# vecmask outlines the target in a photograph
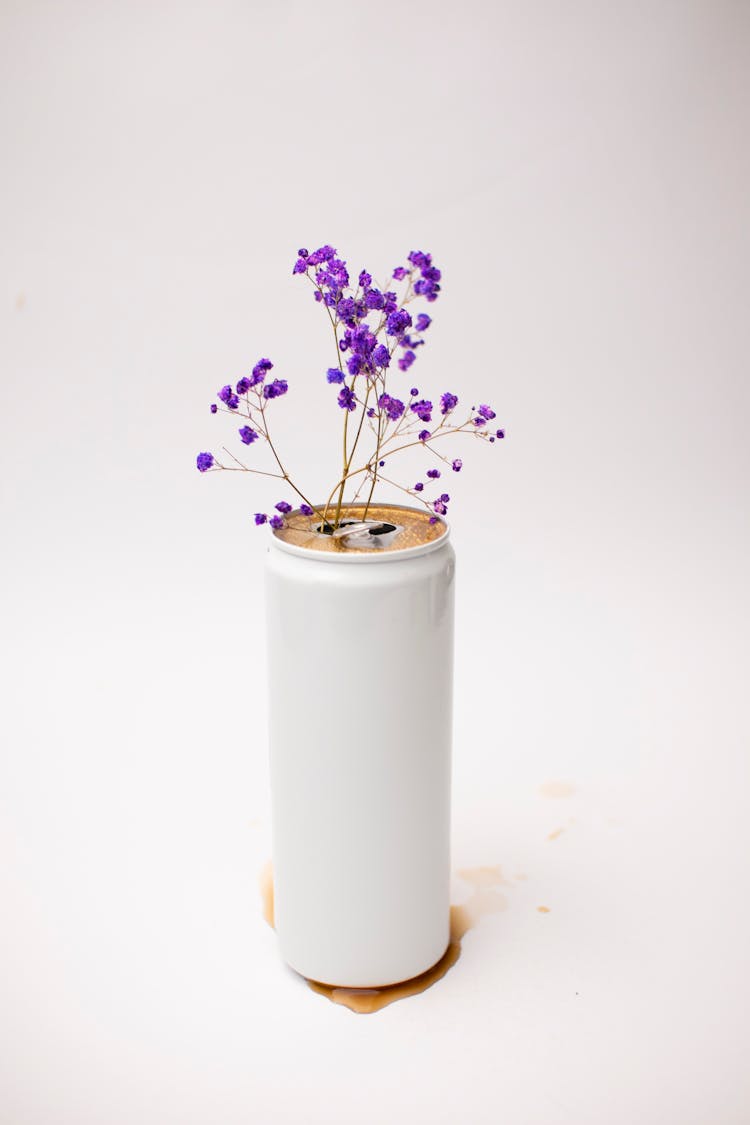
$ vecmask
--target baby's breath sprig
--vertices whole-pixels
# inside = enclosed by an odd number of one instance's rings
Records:
[[[456,422],[457,396],[448,390],[441,395],[437,407],[413,385],[407,395],[388,382],[396,367],[403,376],[414,364],[432,321],[425,311],[413,318],[406,306],[421,298],[432,304],[441,292],[441,273],[427,252],[411,251],[406,264],[393,270],[392,279],[403,287],[400,298],[396,291],[375,284],[366,269],[359,273],[356,287],[351,285],[347,266],[331,245],[324,245],[313,252],[300,248],[292,273],[306,276],[312,284],[316,301],[322,304],[333,329],[336,347],[336,366],[327,369],[326,382],[337,388],[336,401],[343,414],[341,471],[324,504],[315,506],[294,482],[281,459],[270,434],[269,411],[273,401],[288,394],[287,380],[269,377],[274,364],[267,358],[259,359],[251,374],[221,388],[210,413],[227,413],[244,421],[237,434],[244,445],[265,444],[271,456],[272,470],[247,466],[223,445],[222,449],[234,463],[227,465],[211,452],[199,452],[196,461],[198,471],[243,471],[284,481],[303,503],[297,505],[302,516],[317,516],[321,527],[329,531],[339,528],[348,485],[355,487],[354,500],[365,495],[365,519],[379,482],[395,487],[430,510],[433,522],[447,513],[450,496],[445,492],[423,495],[426,489],[437,489],[442,471],[434,466],[425,471],[426,480],[407,487],[381,472],[397,452],[420,446],[455,473],[461,471],[464,462],[443,452],[443,438],[467,433],[491,443],[506,436],[504,429],[490,429],[497,415],[487,403],[473,408],[464,421]],[[270,524],[275,529],[283,527],[293,505],[285,498],[275,504],[275,513],[257,512],[254,517],[256,525]],[[370,436],[371,452],[362,464],[354,463],[364,432]]]

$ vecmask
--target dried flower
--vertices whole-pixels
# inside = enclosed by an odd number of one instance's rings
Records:
[[[427,422],[431,421],[433,405],[429,400],[421,400],[410,405],[410,408],[422,422]]]
[[[424,334],[432,324],[431,315],[417,308],[412,315],[412,302],[422,299],[432,304],[441,292],[441,273],[427,251],[411,250],[405,262],[393,269],[394,288],[381,292],[373,283],[372,274],[363,268],[354,274],[356,285],[351,283],[348,266],[331,244],[312,250],[298,249],[292,273],[306,277],[317,303],[323,304],[336,336],[336,363],[325,371],[327,383],[338,387],[337,402],[343,413],[343,462],[338,480],[324,505],[315,507],[296,484],[292,485],[302,501],[298,513],[339,526],[349,481],[359,495],[367,487],[365,514],[382,469],[393,453],[421,444],[457,473],[462,470],[462,459],[450,456],[442,440],[465,433],[492,444],[506,435],[502,428],[488,434],[487,426],[497,415],[486,402],[454,421],[459,398],[448,390],[439,397],[439,421],[430,429],[422,428],[433,419],[434,404],[413,385],[405,406],[406,392],[399,385],[400,374],[410,370],[425,344]],[[265,443],[271,455],[268,468],[246,469],[236,457],[233,465],[221,465],[210,452],[199,453],[195,462],[200,473],[213,468],[258,472],[291,484],[291,478],[270,435],[269,422],[274,413],[266,404],[287,394],[289,386],[285,378],[268,378],[274,364],[265,356],[257,361],[250,374],[220,388],[217,397],[223,408],[244,419],[237,431],[242,444]],[[421,496],[426,485],[420,480],[410,489],[389,481],[426,505],[432,523],[446,513],[449,497],[446,492],[431,500]],[[282,528],[293,509],[288,501],[277,501],[274,514],[254,513],[255,524]],[[425,472],[428,482],[440,480],[440,470],[432,467]],[[211,414],[219,412],[217,403],[210,404]],[[363,451],[368,441],[372,443],[368,452]]]
[[[268,384],[263,387],[263,396],[267,399],[272,399],[286,394],[288,390],[288,384],[286,380],[281,379],[277,379]]]
[[[338,396],[338,403],[340,407],[349,411],[355,410],[357,405],[356,401],[356,397],[353,391],[344,385]]]
[[[384,392],[378,399],[378,405],[380,410],[384,412],[389,420],[396,421],[403,415],[405,408],[404,403]]]
[[[251,386],[255,386],[263,382],[268,371],[273,368],[273,363],[268,358],[263,358],[254,366],[250,382]]]

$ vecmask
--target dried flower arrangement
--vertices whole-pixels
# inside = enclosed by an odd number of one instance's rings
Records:
[[[347,505],[364,502],[364,521],[379,482],[395,487],[429,509],[433,522],[447,513],[450,497],[438,484],[444,471],[460,472],[463,460],[443,454],[443,439],[466,433],[491,444],[505,436],[504,430],[491,427],[497,415],[488,404],[480,404],[458,420],[459,397],[447,390],[440,395],[437,407],[414,386],[403,392],[388,379],[396,367],[403,379],[416,361],[432,319],[424,310],[413,317],[407,306],[420,299],[432,305],[440,293],[441,271],[433,265],[430,253],[411,251],[406,264],[393,270],[392,277],[402,293],[376,285],[366,269],[359,273],[356,287],[352,285],[346,263],[332,246],[326,244],[313,252],[300,248],[292,271],[311,282],[315,300],[324,307],[335,339],[336,365],[327,369],[327,383],[339,388],[336,401],[343,411],[342,470],[324,503],[315,505],[290,476],[271,438],[269,420],[271,402],[288,394],[287,380],[269,377],[274,364],[267,358],[259,359],[250,374],[220,388],[211,413],[228,413],[243,421],[237,432],[243,445],[266,444],[274,467],[271,471],[248,466],[223,446],[232,464],[223,463],[211,451],[197,454],[198,471],[242,471],[281,480],[299,497],[298,512],[304,517],[318,516],[320,530],[329,534],[338,529]],[[395,454],[416,446],[422,446],[431,462],[422,479],[409,486],[392,479],[390,465]],[[254,523],[280,529],[293,517],[294,505],[285,498],[275,504],[275,513],[256,512]],[[354,460],[365,435],[369,437],[369,453]],[[351,481],[354,497],[345,499]]]

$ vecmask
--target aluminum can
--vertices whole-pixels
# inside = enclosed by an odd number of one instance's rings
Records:
[[[455,557],[444,521],[439,538],[398,549],[321,552],[271,535],[266,564],[270,766],[275,925],[283,959],[309,980],[345,987],[380,987],[417,976],[441,959],[449,942],[451,752]],[[389,506],[397,515],[410,510]]]

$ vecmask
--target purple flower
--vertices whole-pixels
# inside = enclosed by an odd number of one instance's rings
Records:
[[[302,248],[297,251],[299,257],[303,258],[307,258],[309,256],[309,252],[306,248]]]
[[[385,345],[381,344],[372,351],[372,359],[376,366],[383,368],[388,368],[390,361],[390,354],[388,349]]]
[[[459,472],[462,467],[462,460],[459,458],[457,458],[452,461],[452,470],[455,472]]]
[[[385,460],[380,460],[379,463],[379,467],[384,467],[385,465]]]
[[[390,421],[397,421],[403,414],[405,409],[404,403],[386,393],[382,393],[378,400],[378,407],[385,412]]]
[[[414,491],[418,492],[422,492],[424,488],[424,484],[421,482],[417,482],[414,486]]]
[[[415,326],[417,332],[425,332],[431,323],[431,317],[425,313],[420,313],[417,317]]]
[[[393,274],[393,278],[400,281],[404,279],[408,275],[408,270],[401,266],[394,269]]]
[[[246,425],[238,430],[241,440],[244,444],[249,445],[256,440],[257,440],[258,436],[257,432],[250,427]]]
[[[239,395],[243,395],[247,393],[251,386],[250,380],[246,377],[242,377],[238,382],[236,386],[236,393]]]
[[[412,387],[410,391],[410,396],[414,397],[419,394],[419,392],[418,388],[414,387]]]
[[[199,472],[205,472],[214,466],[214,456],[209,452],[202,452],[197,455],[196,462],[197,468]]]
[[[351,332],[351,342],[352,350],[363,357],[368,357],[375,347],[377,339],[366,324],[360,324]]]
[[[432,434],[427,429],[420,431],[418,436],[420,441],[424,442],[428,440]]]
[[[293,270],[293,274],[298,274],[306,272],[308,265],[307,261],[303,257],[299,257],[296,261]]]
[[[383,312],[387,316],[396,311],[398,307],[398,301],[396,293],[388,290],[383,296],[384,297]]]
[[[307,260],[310,265],[316,266],[335,258],[336,252],[334,248],[328,244],[308,255]]]
[[[428,522],[431,524],[436,524],[438,521],[438,517],[434,515],[430,517]]]
[[[371,419],[375,417],[375,410],[373,407],[369,407],[367,411],[367,417]]]
[[[338,368],[328,368],[326,377],[329,384],[340,384],[344,382],[344,374]]]
[[[353,322],[356,315],[357,309],[356,303],[353,298],[343,298],[337,302],[336,311],[340,319],[347,323]]]
[[[358,281],[360,287],[365,288],[370,287],[372,280],[372,276],[364,270],[362,270],[359,275]]]
[[[431,255],[420,251],[412,251],[408,258],[412,265],[420,270],[421,277],[414,285],[415,294],[423,296],[430,302],[436,300],[440,290],[441,271],[432,265]]]
[[[486,404],[481,404],[478,410],[479,415],[486,420],[493,420],[496,416],[495,412]]]
[[[305,503],[302,503],[299,510],[302,515],[309,516],[313,515],[313,508],[309,505]]]
[[[454,409],[458,403],[458,397],[450,392],[447,392],[442,395],[440,400],[441,404],[441,413],[444,415],[448,413]]]
[[[365,304],[368,309],[373,310],[380,310],[384,308],[385,303],[385,299],[382,293],[376,289],[369,289],[365,294]]]
[[[388,315],[386,323],[386,334],[393,336],[397,336],[403,333],[404,330],[412,324],[412,318],[406,310],[398,309]]]
[[[239,405],[239,399],[232,389],[231,385],[225,385],[218,393],[219,398],[231,410],[237,409]]]
[[[420,400],[420,401],[413,403],[410,408],[422,422],[431,422],[433,405],[431,401],[427,400]]]
[[[271,517],[269,521],[269,525],[275,530],[281,529],[285,526],[285,522],[281,515],[276,515]]]
[[[263,358],[254,366],[250,380],[250,385],[255,386],[264,381],[266,373],[273,368],[273,363],[267,358]]]
[[[433,508],[435,512],[441,515],[445,515],[447,513],[447,509],[445,503],[441,500],[436,500],[433,504]]]
[[[407,371],[414,361],[416,357],[414,350],[407,350],[398,363],[399,369],[403,371]]]
[[[421,251],[411,251],[408,256],[407,259],[410,263],[418,268],[423,269],[431,264],[431,256]]]
[[[217,413],[218,409],[217,405],[215,403],[210,405],[210,411],[213,415]]]
[[[434,480],[439,479],[441,475],[440,470],[434,468],[428,470],[426,474],[429,478]]]
[[[505,433],[504,429],[498,429],[496,432],[496,436],[498,439],[502,439],[505,437]]]
[[[266,514],[262,513],[255,513],[254,517],[254,521],[257,527],[266,523],[268,518]]]
[[[443,493],[439,498],[440,501],[444,503],[448,503],[450,501],[450,497],[448,493]]]
[[[423,296],[430,302],[436,301],[441,286],[432,280],[420,279],[414,284],[414,293],[420,296]]]
[[[356,410],[356,398],[354,392],[349,388],[344,385],[338,396],[338,403],[341,408],[351,411]]]
[[[347,369],[350,375],[355,376],[359,374],[362,368],[362,357],[356,353],[351,355],[347,361]]]
[[[292,505],[285,501],[281,501],[277,503],[276,502],[275,507],[277,511],[283,514],[286,514],[292,510]]]
[[[286,394],[288,390],[288,384],[286,380],[281,379],[277,379],[263,387],[263,396],[267,399],[272,399]]]

